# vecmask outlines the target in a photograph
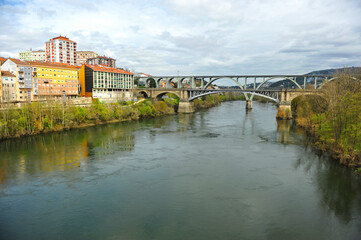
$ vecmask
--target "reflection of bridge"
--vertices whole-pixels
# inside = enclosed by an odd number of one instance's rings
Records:
[[[335,77],[332,75],[227,75],[223,76],[157,76],[139,77],[139,79],[144,81],[146,88],[134,90],[136,94],[146,97],[161,99],[166,93],[172,93],[176,95],[180,98],[179,111],[184,113],[189,112],[193,112],[193,100],[200,97],[211,94],[229,92],[240,92],[244,94],[247,103],[246,108],[251,110],[253,97],[258,96],[272,100],[280,104],[279,110],[287,112],[286,116],[290,116],[291,112],[290,102],[297,96],[308,94],[313,94],[326,82],[333,80]],[[237,88],[217,89],[213,89],[212,84],[216,81],[221,79],[230,79],[235,83]],[[284,81],[289,80],[294,85],[286,90],[284,85],[281,89],[270,88],[268,82]],[[155,88],[150,88],[152,81]],[[311,88],[313,90],[306,90]]]

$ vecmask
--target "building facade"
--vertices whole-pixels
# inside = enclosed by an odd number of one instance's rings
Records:
[[[3,89],[2,84],[2,80],[1,65],[3,63],[0,63],[0,106],[1,108],[2,99],[2,95]]]
[[[46,61],[49,62],[55,62],[64,63],[72,65],[76,65],[76,42],[73,41],[68,38],[61,36],[50,39],[47,43],[46,41]]]
[[[2,64],[1,69],[3,71],[7,71],[15,76],[15,80],[13,83],[11,78],[8,78],[7,83],[12,85],[10,86],[6,85],[7,89],[11,92],[7,92],[8,97],[5,98],[13,102],[26,102],[34,100],[33,90],[32,71],[31,66],[29,62],[22,61],[17,59],[9,58]]]
[[[40,61],[44,62],[46,61],[46,57],[45,52],[44,50],[30,51],[32,50],[28,51],[20,52],[19,55],[20,60],[25,61]]]
[[[95,58],[99,55],[98,54],[92,51],[77,51],[76,54],[76,65],[82,65],[86,63],[87,61],[87,59],[94,58]]]
[[[31,63],[33,73],[34,89],[34,94],[37,96],[38,100],[55,99],[59,99],[64,96],[68,98],[74,98],[78,96],[78,88],[79,84],[78,75],[78,68],[75,66],[62,63],[36,62]]]
[[[116,60],[112,58],[104,56],[98,56],[96,57],[87,59],[87,63],[90,65],[99,65],[106,66],[112,68],[116,68]]]
[[[94,98],[98,98],[103,101],[131,100],[133,96],[132,91],[134,87],[134,74],[130,72],[119,69],[96,65],[85,64],[80,68],[79,72],[80,92],[80,96],[90,97]]]
[[[18,102],[17,99],[19,98],[18,94],[19,94],[17,81],[16,80],[16,76],[10,72],[8,71],[1,71],[1,80],[2,78],[1,85],[2,92],[1,95],[1,103],[0,105],[2,106],[7,103],[14,102]]]

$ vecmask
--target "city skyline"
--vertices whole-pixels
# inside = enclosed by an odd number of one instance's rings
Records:
[[[78,43],[77,51],[90,50],[116,59],[118,66],[155,75],[166,74],[180,75],[199,74],[268,74],[289,73],[302,74],[310,71],[331,68],[361,66],[361,24],[360,20],[361,4],[358,0],[341,0],[336,2],[328,0],[302,1],[297,0],[283,1],[237,1],[227,0],[220,3],[207,0],[189,1],[162,0],[156,1],[112,1],[102,2],[78,0],[74,1],[6,1],[0,0],[1,22],[5,24],[0,25],[0,57],[19,57],[18,52],[30,49],[45,49],[45,42],[58,35],[66,36]]]

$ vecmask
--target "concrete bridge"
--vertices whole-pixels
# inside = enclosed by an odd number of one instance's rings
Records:
[[[169,93],[174,94],[179,97],[179,102],[178,113],[190,113],[194,112],[193,103],[194,100],[203,96],[220,93],[231,92],[238,92],[242,93],[246,96],[251,95],[246,100],[246,109],[252,109],[252,102],[253,96],[260,96],[266,98],[280,104],[279,105],[279,111],[284,112],[285,118],[291,118],[291,101],[295,98],[301,95],[313,94],[317,94],[317,90],[291,89],[281,89],[277,90],[273,89],[266,90],[248,89],[195,89],[183,88],[179,89],[173,88],[139,88],[134,90],[135,95],[144,97],[145,98],[151,98],[161,100],[163,96]]]
[[[183,76],[157,76],[137,77],[137,79],[144,81],[146,87],[150,87],[152,80],[155,84],[154,88],[183,88],[185,82],[190,88],[195,89],[195,88],[206,89],[212,85],[216,81],[223,79],[228,79],[232,81],[239,87],[242,89],[252,88],[255,89],[259,89],[265,87],[266,83],[287,80],[291,81],[296,87],[294,88],[305,89],[307,85],[312,85],[313,89],[316,89],[322,86],[325,82],[331,81],[336,78],[334,75],[316,75],[312,74],[300,75],[295,74],[291,75],[213,75]],[[300,80],[303,83],[299,84]]]
[[[156,76],[138,77],[138,79],[144,81],[146,88],[134,90],[136,94],[145,97],[160,99],[167,93],[172,93],[178,96],[180,100],[178,111],[180,113],[186,113],[193,112],[193,100],[206,95],[218,93],[231,92],[239,92],[243,93],[246,99],[246,108],[251,110],[253,97],[258,96],[269,99],[275,102],[279,103],[279,112],[283,112],[283,114],[277,114],[286,118],[291,118],[291,101],[295,98],[301,95],[313,94],[317,94],[317,90],[324,84],[337,78],[333,75],[218,75],[216,76]],[[216,80],[229,79],[236,84],[237,88],[227,89],[212,89],[212,85]],[[281,89],[269,88],[269,82],[274,82],[288,80],[294,84],[291,88],[285,89],[284,87]],[[156,88],[150,88],[152,80]],[[188,88],[184,88],[185,84]]]

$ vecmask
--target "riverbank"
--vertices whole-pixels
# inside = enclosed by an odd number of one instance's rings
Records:
[[[111,104],[100,103],[96,98],[90,107],[63,106],[62,104],[56,102],[42,103],[35,103],[19,108],[11,108],[0,113],[0,140],[20,137],[42,133],[61,131],[103,124],[144,119],[167,115],[175,114],[179,102],[177,99],[169,98],[164,101],[146,100],[133,105],[131,102],[123,102]],[[227,94],[208,95],[200,99],[195,99],[194,104],[195,110],[205,109],[215,106],[224,101],[242,100],[242,96],[238,94],[227,93]]]
[[[356,172],[361,173],[361,81],[347,74],[343,74],[336,80],[325,85],[317,96],[305,96],[295,99],[292,104],[293,115],[298,125],[304,128],[314,139],[313,144],[316,148],[328,153],[333,158],[338,160],[342,164],[353,168]]]

